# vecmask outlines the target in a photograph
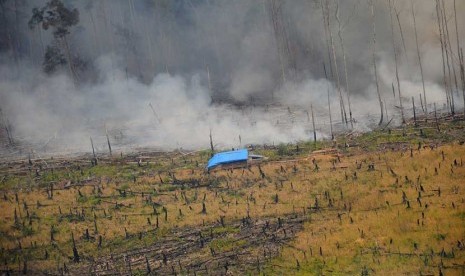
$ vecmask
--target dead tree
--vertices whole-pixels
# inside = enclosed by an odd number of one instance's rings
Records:
[[[206,64],[206,70],[208,83],[209,91],[212,92],[212,85],[211,81],[210,72],[209,66],[210,65]]]
[[[402,25],[400,19],[400,13],[397,9],[395,3],[393,3],[393,7],[396,17],[399,28],[399,30],[401,38],[402,44],[406,58],[407,62],[408,60],[407,49],[406,47],[405,40],[403,32]]]
[[[1,108],[0,109],[0,117],[2,117],[3,126],[6,132],[9,145],[13,145],[13,139],[12,137],[8,119],[5,118]]]
[[[215,150],[214,151],[214,146],[212,138],[212,132],[210,128],[210,135],[209,133],[210,143],[211,151],[212,155],[214,154]]]
[[[423,94],[424,112],[426,116],[428,115],[427,104],[426,92],[425,85],[423,69],[420,51],[419,49],[418,38],[416,23],[416,19],[415,12],[412,0],[410,0],[411,5],[411,9],[414,27],[415,38],[417,54],[420,70],[422,82],[423,92]]]
[[[345,77],[346,91],[348,104],[349,112],[349,118],[352,129],[353,127],[353,116],[351,108],[350,96],[349,83],[348,77],[347,62],[346,54],[345,50],[343,34],[343,30],[339,16],[339,5],[337,5],[336,8],[336,19],[338,23],[338,35],[340,40],[342,51],[344,67]]]
[[[336,52],[333,37],[331,26],[331,20],[329,2],[326,0],[325,3],[325,12],[324,16],[326,16],[326,20],[327,28],[328,29],[330,42],[334,65],[334,71],[335,75],[334,77],[336,80],[336,86],[339,96],[340,107],[341,115],[341,119],[343,124],[348,124],[344,101],[342,96],[342,92],[340,82],[339,70],[338,68]]]
[[[328,60],[331,77],[331,80],[334,80],[333,70],[332,66],[331,57],[331,53],[329,39],[326,21],[326,15],[324,2],[323,1],[325,0],[320,0],[321,9],[322,13],[323,23],[324,30],[326,43],[328,55]],[[325,68],[325,75],[327,80],[329,81],[329,79]]]
[[[313,130],[314,140],[316,146],[317,137],[316,134],[315,122],[314,118],[313,105],[311,105],[312,120]]]
[[[96,155],[94,146],[93,141],[91,136],[90,139],[92,150],[93,155],[94,159],[96,159]]]
[[[376,30],[375,17],[373,0],[370,0],[372,25],[373,31],[373,45],[372,49],[373,53],[372,52],[373,58],[373,64],[375,76],[376,85],[379,103],[380,105],[380,119],[379,124],[380,126],[383,122],[384,116],[383,108],[383,104],[380,91],[379,85],[377,68],[376,59]]]
[[[451,99],[450,98],[449,88],[446,75],[446,69],[445,48],[445,42],[443,30],[443,24],[442,13],[441,4],[440,0],[436,0],[436,12],[438,24],[439,36],[441,48],[441,52],[443,68],[443,83],[446,94],[446,98],[447,106],[450,111],[452,111]]]
[[[446,55],[447,61],[448,70],[449,78],[449,84],[451,88],[450,90],[451,106],[452,115],[456,114],[455,113],[455,103],[454,94],[452,88],[452,82],[451,67],[452,69],[452,74],[453,74],[456,93],[458,93],[458,89],[457,78],[454,64],[453,63],[453,52],[452,50],[450,38],[448,25],[448,21],[446,17],[446,8],[444,0],[442,0],[443,25],[443,33],[445,36]]]
[[[154,116],[159,124],[161,123],[161,120],[155,110],[152,104],[150,103],[149,102],[149,107],[150,107],[154,115]]]
[[[109,150],[109,153],[111,157],[112,155],[112,150],[109,138],[108,131],[105,125],[105,130],[106,134],[107,142]]]
[[[205,202],[202,202],[202,209],[201,213],[204,214],[206,214],[207,213],[206,208]]]
[[[73,251],[73,261],[77,263],[81,262],[80,261],[80,257],[78,251],[76,247],[74,236],[73,232],[72,234],[71,232],[72,239]]]
[[[454,0],[454,12],[455,26],[457,45],[457,51],[459,59],[460,75],[462,83],[462,89],[464,105],[464,117],[465,115],[465,78],[463,54],[460,44],[459,34],[458,29],[457,17],[456,0]]]
[[[463,52],[462,48],[461,47],[459,55],[460,63],[461,78],[462,82],[462,88],[464,104],[464,120],[465,118],[465,66]]]
[[[397,83],[398,91],[400,106],[402,122],[402,124],[405,124],[405,120],[403,108],[402,101],[401,87],[399,78],[398,61],[397,49],[396,49],[394,33],[394,28],[392,10],[392,4],[391,0],[388,0],[389,5],[390,15],[391,31],[393,48],[394,52],[395,64],[395,70]]]
[[[274,35],[280,64],[282,77],[282,82],[285,83],[290,73],[289,69],[293,69],[295,72],[295,59],[291,52],[290,42],[284,22],[283,18],[282,9],[283,4],[282,0],[269,0],[270,11],[272,27],[273,27]]]
[[[331,140],[334,140],[334,138],[332,122],[331,106],[330,99],[330,90],[328,85],[327,95],[328,101],[329,118],[330,120],[330,128]],[[326,67],[324,63],[323,62],[323,66],[326,79],[328,79],[327,74]]]

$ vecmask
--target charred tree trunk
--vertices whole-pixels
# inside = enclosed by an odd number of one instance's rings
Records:
[[[109,149],[109,153],[111,157],[112,155],[112,150],[110,141],[107,128],[105,127],[106,136],[107,140],[108,147]]]
[[[316,133],[315,122],[314,118],[313,105],[311,105],[312,120],[313,130],[314,141],[316,145],[317,138]]]
[[[210,128],[210,132],[209,136],[210,140],[210,144],[212,155],[214,154],[215,150],[214,151],[214,146],[212,138],[212,133]]]

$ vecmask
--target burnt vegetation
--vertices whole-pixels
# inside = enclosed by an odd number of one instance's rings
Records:
[[[358,137],[338,136],[336,145],[331,142],[319,143],[316,149],[313,142],[287,146],[290,153],[299,147],[299,152],[291,155],[278,154],[283,148],[255,146],[255,152],[269,156],[267,161],[244,168],[215,170],[207,174],[203,166],[210,156],[210,151],[189,154],[148,152],[126,155],[92,154],[78,158],[26,159],[2,162],[2,231],[1,249],[2,271],[9,274],[24,273],[80,274],[90,273],[99,275],[153,273],[169,274],[280,273],[308,272],[313,273],[340,273],[385,272],[401,258],[404,264],[396,268],[399,273],[420,272],[426,274],[441,271],[457,272],[463,270],[464,238],[463,190],[460,183],[465,178],[463,123],[442,121],[441,128],[447,136],[432,127],[411,123],[411,127],[367,133]]]
[[[256,28],[254,32],[241,33],[238,39],[217,40],[220,35],[201,24],[205,10],[241,11],[241,5],[229,6],[231,1],[121,1],[108,8],[108,1],[89,1],[80,9],[70,5],[73,1],[49,0],[25,12],[25,1],[0,0],[0,51],[11,58],[15,70],[5,86],[9,89],[22,80],[23,58],[39,66],[45,74],[39,78],[60,78],[64,72],[72,81],[72,85],[57,88],[76,92],[91,87],[99,78],[91,61],[99,59],[107,51],[122,57],[118,64],[112,56],[102,61],[111,71],[108,78],[132,93],[133,88],[152,90],[147,84],[158,74],[175,75],[195,71],[194,87],[205,85],[207,104],[194,111],[194,106],[181,106],[194,114],[195,126],[202,124],[206,150],[188,151],[177,146],[175,151],[133,148],[123,126],[107,127],[105,116],[84,104],[77,113],[87,115],[66,122],[86,121],[86,131],[94,123],[100,127],[78,137],[87,147],[83,152],[71,155],[55,147],[54,141],[68,129],[63,125],[43,143],[31,143],[20,135],[22,127],[15,118],[28,110],[0,105],[0,272],[6,275],[152,275],[341,274],[345,275],[396,274],[444,275],[465,273],[465,118],[458,101],[465,98],[465,71],[456,1],[433,0],[435,37],[422,40],[435,41],[440,75],[426,81],[425,55],[421,49],[423,15],[411,0],[408,9],[398,1],[368,1],[368,5],[357,5],[345,10],[348,1],[318,0],[307,3],[320,22],[318,42],[314,42],[313,29],[308,37],[301,37],[301,23],[290,16],[300,14],[290,1],[270,0],[253,3],[243,29]],[[216,109],[226,112],[233,107],[231,126],[248,127],[238,136],[238,144],[264,160],[206,170],[207,161],[224,147],[221,130],[205,125],[225,118],[216,118]],[[175,120],[161,104],[144,100],[144,107],[149,111],[151,132],[144,132],[135,143],[156,132],[163,139],[193,139],[193,131],[164,135],[172,128],[186,129],[193,121],[183,121],[192,114],[176,113]],[[294,108],[278,101],[276,91],[286,94],[308,78],[309,73],[319,80],[316,91],[325,100]],[[243,144],[244,131],[270,127],[293,143]],[[238,73],[241,85],[258,67],[271,69],[258,78],[269,84],[246,87],[243,98],[225,94]],[[369,55],[356,61],[348,27],[369,25],[364,48]],[[415,64],[408,64],[406,21],[411,19],[415,41]],[[361,119],[365,106],[354,101],[366,97],[364,90],[374,95],[376,115],[370,114]],[[422,89],[411,93],[405,70],[417,70]],[[124,106],[130,113],[118,114],[116,121],[122,120],[142,111],[139,105]],[[246,52],[248,43],[261,50],[240,59],[227,52]],[[300,124],[305,140],[297,142],[290,129]],[[275,122],[263,124],[256,116],[271,117]],[[115,102],[103,100],[106,110],[109,114]],[[84,32],[91,43],[78,43]],[[233,70],[243,63],[248,67],[239,73]],[[300,122],[299,113],[305,114],[306,122]],[[366,21],[353,22],[361,14]],[[186,97],[183,105],[195,100],[191,97]],[[266,61],[256,57],[263,51]],[[265,111],[254,113],[256,105]],[[90,45],[89,49],[79,49],[83,44]],[[384,54],[391,62],[383,61]]]

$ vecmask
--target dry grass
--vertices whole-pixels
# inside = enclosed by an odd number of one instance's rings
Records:
[[[349,172],[357,171],[357,179],[341,177],[341,173],[334,173],[331,178],[315,183],[314,189],[328,188],[333,191],[336,202],[335,207],[312,213],[312,220],[306,224],[305,230],[299,234],[292,247],[285,248],[281,257],[270,264],[269,269],[275,273],[292,274],[361,274],[374,272],[381,275],[420,274],[438,274],[440,268],[446,275],[464,273],[465,253],[463,245],[465,238],[465,212],[464,192],[465,169],[461,162],[465,155],[465,147],[457,145],[447,145],[434,150],[414,151],[412,158],[409,151],[377,153],[357,156],[357,160],[364,159],[374,162],[376,171],[368,171],[364,165],[360,170],[350,166]],[[405,192],[410,208],[406,204],[402,204],[402,192]],[[343,190],[344,199],[338,197],[337,189]],[[351,210],[340,207],[344,204],[351,206]],[[397,176],[392,175],[387,168],[391,168]],[[421,204],[416,200],[421,193]],[[442,151],[446,159],[442,159]],[[453,162],[457,159],[457,167]],[[434,174],[438,167],[438,175]],[[298,259],[300,268],[296,266]],[[410,180],[406,182],[405,175]]]
[[[111,164],[82,168],[82,174],[78,168],[57,169],[53,178],[50,172],[38,179],[31,174],[15,178],[23,189],[4,188],[0,205],[0,236],[2,269],[22,269],[25,259],[30,270],[53,271],[72,260],[71,232],[74,234],[78,251],[84,261],[133,248],[144,247],[167,233],[168,229],[207,224],[224,219],[225,223],[245,217],[277,217],[292,213],[305,213],[309,220],[292,245],[284,246],[281,256],[268,264],[266,271],[273,274],[350,274],[373,273],[387,275],[430,273],[437,274],[441,270],[453,274],[463,272],[465,264],[465,192],[464,188],[465,172],[465,146],[451,143],[434,149],[409,150],[361,152],[355,149],[346,149],[344,155],[312,155],[302,152],[292,160],[277,161],[279,158],[260,164],[261,174],[258,165],[232,171],[217,171],[208,175],[195,163],[207,160],[202,152],[189,159],[162,160],[155,164],[115,162]],[[92,179],[84,187],[60,188],[59,184],[73,179],[78,182],[88,178]],[[56,182],[52,199],[48,197],[44,183],[52,177]],[[98,248],[98,236],[102,236],[102,246]],[[54,242],[50,240],[52,226],[54,230]],[[85,239],[86,228],[89,232],[90,240]],[[207,213],[202,213],[203,203]],[[165,221],[164,207],[168,213]]]

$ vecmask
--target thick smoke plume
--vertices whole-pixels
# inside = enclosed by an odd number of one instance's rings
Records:
[[[45,30],[39,25],[29,26],[33,8],[43,8],[49,0],[2,0],[0,4],[0,80],[1,136],[3,152],[69,152],[90,151],[90,136],[100,152],[106,151],[106,131],[116,151],[148,146],[163,149],[186,148],[208,148],[210,130],[218,148],[239,147],[249,143],[280,143],[312,139],[311,109],[313,105],[319,139],[330,136],[328,108],[330,102],[335,130],[367,130],[379,121],[379,107],[373,65],[373,29],[370,1],[360,0],[339,1],[335,0],[236,0],[133,0],[63,1],[65,8],[79,10],[79,24],[70,27],[67,37],[70,56],[63,55],[65,62],[48,73],[44,73],[44,56],[48,46],[60,46],[54,38],[52,29]],[[441,109],[447,104],[446,89],[451,89],[457,111],[463,104],[458,45],[465,45],[465,5],[463,1],[445,0],[405,1],[373,0],[377,41],[375,54],[381,98],[386,108],[387,116],[400,123],[399,94],[396,78],[394,48],[397,55],[400,87],[406,117],[412,112],[412,96],[420,114],[423,89],[416,46],[412,12],[412,6],[415,14],[420,56],[423,66],[428,111],[432,111],[433,102]],[[450,77],[445,82],[437,14],[437,2],[443,7],[449,33]],[[343,106],[348,109],[349,96],[355,125],[345,124],[341,118],[339,94],[343,96]],[[394,46],[391,25],[391,13],[393,17]],[[344,63],[348,67],[346,81]],[[70,58],[74,70],[69,70]],[[329,35],[335,46],[332,50]],[[456,33],[455,14],[458,28]]]

